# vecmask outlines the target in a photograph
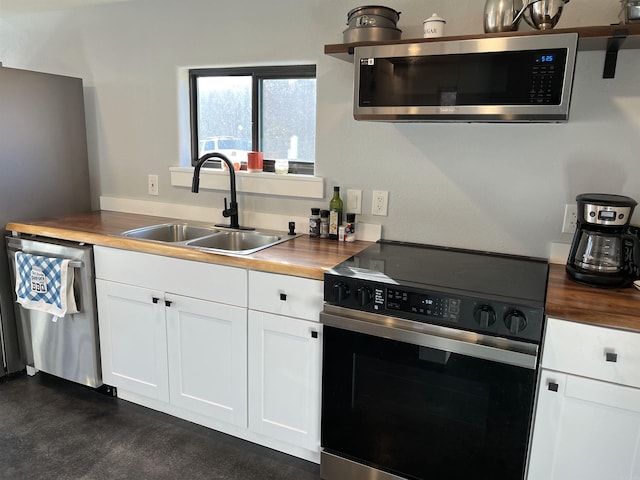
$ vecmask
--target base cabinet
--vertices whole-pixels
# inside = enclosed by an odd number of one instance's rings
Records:
[[[246,380],[247,358],[247,318],[246,309],[238,307],[172,295],[166,295],[171,307],[167,309],[167,327],[169,370],[170,400],[172,404],[191,410],[197,413],[243,427],[247,427],[247,384]]]
[[[627,355],[629,342],[634,342],[637,334],[549,319],[546,334],[554,336],[545,341],[528,470],[528,480],[565,480],[569,479],[592,480],[637,480],[640,476],[640,387],[616,384],[611,380],[625,377],[625,370],[632,367],[627,361],[637,353],[632,351]],[[590,371],[580,371],[581,375],[559,369],[574,370],[571,351],[591,349],[594,366],[592,379],[583,375]],[[576,359],[575,368],[583,369],[585,365]],[[586,362],[591,360],[583,356]]]
[[[197,413],[243,427],[247,425],[246,402],[247,392],[246,373],[246,309],[182,296],[158,292],[130,285],[102,280],[96,280],[100,322],[103,375],[107,384],[150,398],[192,410]]]
[[[322,328],[318,321],[324,295],[321,281],[257,272],[242,269],[96,246],[94,250],[103,376],[106,383],[118,388],[118,397],[254,442],[312,461],[319,462],[320,386]]]
[[[168,371],[166,348],[167,341],[163,294],[149,289],[97,279],[96,286],[103,380],[106,384],[134,392],[149,398],[169,402]]]
[[[316,322],[307,321],[250,310],[248,338],[249,350],[249,428],[261,434],[311,450],[317,451],[319,447],[319,422],[321,325]]]

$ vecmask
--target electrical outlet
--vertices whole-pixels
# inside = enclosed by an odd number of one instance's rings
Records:
[[[347,207],[346,212],[349,213],[362,214],[361,202],[362,204],[362,190],[357,190],[347,189]]]
[[[380,216],[387,216],[388,212],[388,201],[389,191],[373,191],[372,208],[372,214]]]
[[[576,232],[577,218],[577,204],[566,204],[565,208],[562,231],[564,233],[568,233],[572,234]]]
[[[157,196],[158,194],[158,175],[150,174],[148,176],[148,194]]]

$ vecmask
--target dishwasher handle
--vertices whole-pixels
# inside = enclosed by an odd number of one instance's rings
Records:
[[[11,237],[7,237],[7,247],[11,250],[15,252],[21,251],[19,252],[35,255],[45,256],[51,258],[55,258],[68,259],[65,257],[58,256],[56,255],[31,253],[23,250],[22,247],[21,239]],[[84,262],[77,260],[69,259],[69,268],[80,269],[84,267]],[[52,243],[50,242],[42,242],[38,240],[39,243]]]

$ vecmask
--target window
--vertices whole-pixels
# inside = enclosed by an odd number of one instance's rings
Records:
[[[315,65],[299,66],[222,68],[216,69],[194,69],[189,71],[191,112],[192,165],[205,153],[218,152],[225,154],[232,162],[240,164],[242,169],[246,169],[247,151],[264,151],[264,171],[274,171],[275,160],[284,159],[289,160],[289,173],[313,175],[315,159],[316,105],[316,90]],[[210,166],[219,166],[213,161]]]

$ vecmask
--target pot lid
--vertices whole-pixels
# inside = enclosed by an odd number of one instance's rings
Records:
[[[401,12],[395,10],[389,7],[384,6],[372,5],[362,6],[356,7],[350,10],[347,15],[348,19],[354,15],[362,10],[372,10],[363,12],[367,14],[380,14],[384,15],[385,12],[395,17],[396,22],[399,18]]]

